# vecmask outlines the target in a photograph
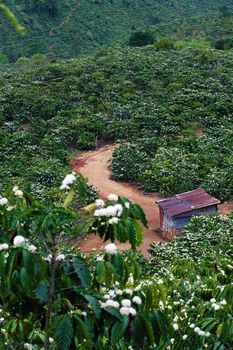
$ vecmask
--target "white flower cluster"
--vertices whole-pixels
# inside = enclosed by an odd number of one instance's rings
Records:
[[[114,243],[110,243],[106,245],[105,248],[106,253],[113,255],[114,254],[117,252],[117,248],[115,244]]]
[[[8,203],[8,199],[4,197],[3,197],[1,198],[0,199],[0,206],[6,206]]]
[[[130,315],[134,317],[137,313],[136,308],[132,307],[132,303],[136,305],[140,305],[142,304],[142,300],[139,296],[135,296],[131,299],[133,300],[127,299],[123,299],[119,302],[113,299],[120,296],[124,293],[127,294],[125,290],[121,290],[117,288],[108,291],[102,298],[106,301],[99,303],[101,304],[101,308],[104,308],[111,307],[119,309],[120,313],[125,316],[129,316]]]
[[[65,260],[66,256],[65,255],[61,253],[62,254],[58,254],[55,259],[56,262],[60,262]],[[52,260],[52,254],[47,255],[49,256],[43,258],[43,260],[49,262],[49,264]]]
[[[14,186],[13,191],[15,196],[21,198],[23,198],[23,191],[20,190],[18,186]]]
[[[219,304],[216,303],[216,299],[215,298],[211,298],[213,299],[210,299],[211,304],[214,310],[216,311],[220,309],[221,307],[222,306],[227,304],[226,300],[224,298],[223,300],[219,302]]]
[[[105,204],[105,202],[101,199],[96,199],[95,204],[97,208],[102,208]]]
[[[120,204],[117,204],[113,205],[115,206],[111,205],[105,208],[96,209],[94,213],[94,216],[99,217],[104,217],[102,216],[111,217],[120,217],[122,215],[123,211],[123,206]]]
[[[0,251],[7,250],[8,250],[9,246],[7,243],[2,243],[4,244],[0,244]]]
[[[109,194],[108,197],[109,200],[112,201],[117,202],[118,200],[118,196],[115,194]]]
[[[60,187],[61,190],[65,189],[68,190],[70,189],[70,185],[72,185],[76,179],[76,177],[74,173],[70,174],[66,175],[66,176],[62,182],[62,185]]]
[[[26,239],[22,236],[21,235],[17,235],[17,237],[16,235],[13,241],[13,246],[16,247],[23,247],[27,249],[32,253],[34,253],[37,249],[37,247],[31,244],[29,244],[27,239]]]
[[[194,330],[194,332],[200,336],[207,337],[209,337],[211,335],[210,332],[206,332],[201,330],[199,327],[195,326],[196,325],[192,323],[191,325],[190,323],[190,328]]]

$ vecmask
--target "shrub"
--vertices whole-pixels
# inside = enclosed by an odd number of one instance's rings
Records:
[[[164,38],[162,39],[161,39],[155,43],[155,46],[157,50],[171,50],[175,48],[175,46],[173,42],[173,41],[168,38]]]
[[[138,31],[133,33],[132,33],[129,40],[129,44],[130,46],[139,47],[148,45],[152,45],[154,43],[154,39],[152,34],[150,32],[146,31]]]

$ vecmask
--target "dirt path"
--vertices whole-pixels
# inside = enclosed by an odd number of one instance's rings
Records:
[[[164,241],[153,230],[159,226],[159,217],[158,206],[154,203],[158,200],[162,198],[159,194],[146,195],[128,184],[114,181],[110,179],[111,173],[109,169],[109,161],[113,153],[114,146],[107,146],[95,151],[91,151],[83,153],[81,158],[77,158],[77,164],[73,167],[78,170],[84,177],[88,178],[89,182],[99,191],[99,196],[105,200],[110,193],[113,193],[128,198],[129,200],[138,204],[142,207],[147,217],[149,229],[145,231],[143,243],[139,248],[146,257],[148,257],[147,249],[149,248],[150,243],[161,241]],[[104,246],[102,242],[96,235],[89,235],[86,240],[81,246],[84,253],[88,252],[92,249],[100,249]],[[126,244],[118,244],[119,248],[123,250],[130,247]]]
[[[149,248],[150,243],[157,242],[164,242],[164,240],[157,234],[153,230],[159,226],[159,212],[158,207],[155,202],[162,198],[158,193],[147,195],[141,192],[134,187],[126,183],[121,183],[110,179],[111,175],[111,172],[109,168],[112,153],[115,146],[104,146],[98,150],[85,152],[78,158],[72,161],[72,167],[82,174],[84,177],[88,178],[89,182],[98,190],[100,198],[106,199],[109,193],[113,193],[125,197],[141,206],[146,214],[149,229],[145,231],[143,243],[139,248],[145,257],[148,257],[147,249]],[[87,253],[94,249],[98,250],[103,248],[103,243],[97,235],[88,235],[86,240],[80,245],[84,253]],[[224,214],[226,214],[233,210],[233,201],[227,202],[219,206],[219,211]],[[129,245],[125,244],[118,244],[119,249],[123,250],[129,248]]]

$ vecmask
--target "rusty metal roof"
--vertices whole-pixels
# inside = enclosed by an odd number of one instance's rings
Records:
[[[202,189],[200,188],[195,190],[183,193],[161,200],[157,201],[158,205],[165,211],[168,216],[172,217],[183,213],[202,208],[208,207],[214,205],[222,203],[217,199],[211,196]]]

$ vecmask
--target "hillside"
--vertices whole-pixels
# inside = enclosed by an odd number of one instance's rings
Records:
[[[103,48],[118,44],[126,46],[131,34],[136,30],[150,30],[156,38],[167,36],[175,40],[187,38],[202,39],[211,43],[219,38],[232,37],[233,19],[233,8],[232,1],[228,0],[217,1],[213,0],[195,0],[189,1],[179,0],[98,0],[9,0],[5,2],[14,11],[21,22],[27,29],[27,35],[23,37],[17,37],[7,21],[1,15],[0,22],[1,34],[0,38],[1,54],[5,54],[3,61],[8,59],[14,62],[21,56],[31,56],[38,53],[44,53],[53,58],[69,58],[92,52],[99,48]]]
[[[23,67],[0,77],[0,101],[1,105],[0,124],[1,153],[0,176],[1,188],[9,184],[19,183],[27,189],[40,196],[44,195],[44,189],[55,188],[59,184],[73,154],[84,149],[93,149],[98,142],[119,141],[123,143],[113,156],[113,174],[117,180],[136,181],[147,190],[159,192],[163,195],[185,191],[201,186],[213,195],[223,200],[233,198],[232,158],[233,154],[232,114],[233,108],[231,93],[233,88],[232,74],[233,66],[233,53],[229,51],[183,49],[166,51],[158,51],[153,47],[138,49],[126,49],[122,51],[111,51],[84,58],[61,63],[49,64],[39,68]]]

